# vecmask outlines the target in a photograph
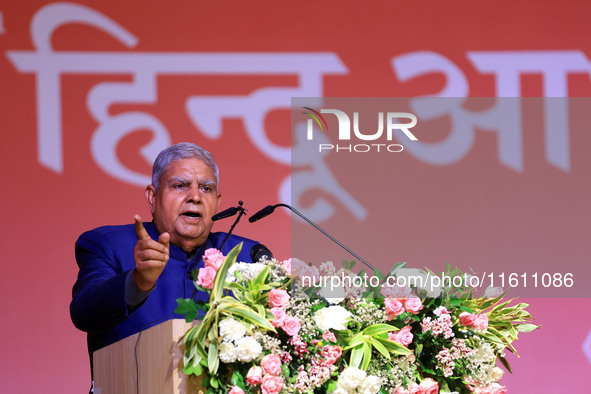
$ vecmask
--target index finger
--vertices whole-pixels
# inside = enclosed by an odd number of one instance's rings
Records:
[[[135,231],[137,235],[138,239],[138,240],[151,239],[151,238],[144,227],[140,216],[138,215],[134,215],[135,227]]]

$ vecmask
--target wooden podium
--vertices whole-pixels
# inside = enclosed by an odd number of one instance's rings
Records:
[[[189,327],[197,323],[187,323],[182,319],[173,319],[126,338],[93,353],[93,366],[95,394],[156,394],[205,393],[200,384],[200,379],[195,377],[187,378],[179,367],[182,360],[183,355],[179,345],[179,340]],[[137,359],[136,356],[136,343],[137,345]]]

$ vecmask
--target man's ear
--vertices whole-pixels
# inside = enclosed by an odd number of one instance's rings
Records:
[[[219,206],[221,202],[221,193],[218,193],[217,198],[217,200],[216,213],[219,208]]]
[[[155,210],[156,200],[156,191],[153,185],[149,184],[151,185],[146,186],[145,193],[145,197],[147,201],[150,208],[151,213],[154,214]]]

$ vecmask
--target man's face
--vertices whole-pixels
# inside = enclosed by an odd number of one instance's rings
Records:
[[[188,252],[203,244],[209,235],[213,223],[211,217],[216,213],[222,197],[218,192],[213,170],[205,163],[198,159],[190,158],[177,160],[171,163],[168,169],[161,175],[159,190],[156,191],[152,185],[147,186],[145,194],[152,212],[157,230],[161,233],[170,232],[170,242]]]

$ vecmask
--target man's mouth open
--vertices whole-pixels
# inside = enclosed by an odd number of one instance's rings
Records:
[[[201,214],[196,212],[185,212],[180,215],[186,218],[193,219],[201,218]]]

